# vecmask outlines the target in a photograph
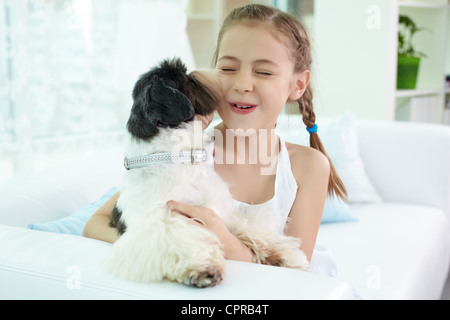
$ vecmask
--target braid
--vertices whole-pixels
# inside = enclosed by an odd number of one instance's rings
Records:
[[[308,86],[301,98],[298,100],[300,113],[302,115],[304,124],[309,128],[314,126],[316,118],[313,109],[313,103],[312,105],[313,97],[312,87],[309,84]]]
[[[335,195],[345,201],[347,201],[347,191],[334,166],[321,141],[317,132],[310,133],[310,146],[315,149],[318,150],[324,154],[328,160],[330,165],[330,174],[328,186],[328,194]],[[302,116],[303,121],[307,128],[312,128],[315,124],[316,117],[313,108],[313,95],[311,87],[308,84],[308,86],[301,98],[298,100],[300,113]]]

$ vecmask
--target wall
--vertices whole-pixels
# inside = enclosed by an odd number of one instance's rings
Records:
[[[314,56],[315,60],[313,73],[316,96],[315,102],[317,113],[329,116],[334,116],[346,110],[352,110],[358,118],[381,119],[393,119],[393,114],[390,107],[389,94],[395,87],[394,81],[389,74],[389,70],[395,62],[396,50],[388,32],[393,32],[390,16],[396,14],[389,0],[347,0],[343,1],[327,0],[316,0],[314,15]]]

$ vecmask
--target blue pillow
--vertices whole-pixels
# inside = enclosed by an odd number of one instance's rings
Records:
[[[119,190],[115,187],[111,187],[104,195],[94,202],[85,207],[80,209],[71,215],[54,221],[43,223],[38,223],[30,224],[27,226],[29,229],[48,232],[70,234],[77,235],[81,235],[85,225],[92,215],[109,199]]]
[[[344,222],[357,221],[357,218],[353,214],[349,205],[340,199],[336,197],[331,198],[327,197],[321,222],[321,224]]]

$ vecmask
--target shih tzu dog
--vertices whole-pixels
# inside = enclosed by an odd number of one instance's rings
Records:
[[[125,150],[125,166],[127,170],[119,188],[120,196],[111,215],[111,226],[117,228],[120,236],[102,263],[105,271],[121,278],[132,281],[148,282],[166,279],[197,287],[207,287],[219,283],[223,278],[225,262],[222,246],[216,235],[197,224],[189,223],[188,217],[170,212],[166,204],[170,200],[208,207],[219,215],[232,233],[253,251],[254,262],[306,270],[309,263],[300,248],[300,240],[280,233],[279,224],[276,220],[277,214],[273,212],[250,212],[242,215],[235,207],[227,185],[213,169],[213,139],[194,118],[212,115],[220,102],[220,95],[215,86],[198,73],[187,74],[187,69],[179,59],[164,61],[140,77],[133,90],[132,96],[134,101],[127,125],[128,135]]]

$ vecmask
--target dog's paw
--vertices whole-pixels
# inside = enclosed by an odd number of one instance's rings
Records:
[[[192,286],[199,288],[204,288],[213,286],[219,283],[223,278],[223,270],[219,267],[209,266],[202,270],[193,270],[189,273],[185,283]]]

